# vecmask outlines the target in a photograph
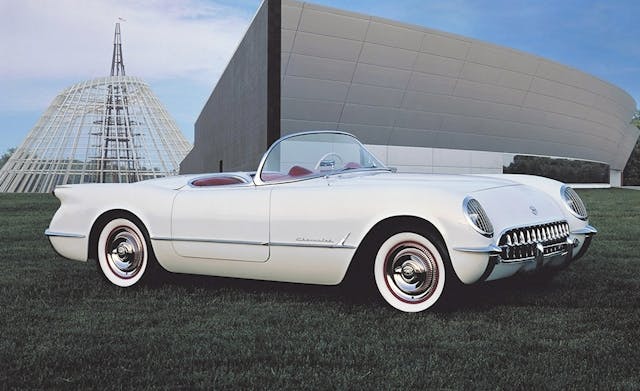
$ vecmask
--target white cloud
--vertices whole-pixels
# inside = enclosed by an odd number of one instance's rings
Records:
[[[3,20],[0,24],[0,33],[4,37],[0,42],[3,59],[0,63],[0,81],[35,79],[73,79],[79,81],[93,77],[106,76],[110,71],[114,25],[119,16],[127,20],[121,24],[124,60],[127,74],[154,79],[185,77],[213,84],[223,69],[250,21],[253,9],[231,8],[212,1],[196,0],[59,0],[53,1],[33,0],[1,1],[0,12]]]

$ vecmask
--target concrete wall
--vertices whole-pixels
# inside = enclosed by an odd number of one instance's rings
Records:
[[[338,129],[352,132],[367,144],[472,150],[561,156],[606,162],[615,170],[624,167],[638,136],[638,130],[629,124],[637,103],[623,90],[587,74],[536,56],[465,37],[370,16],[289,0],[282,1],[282,134],[311,129]]]
[[[196,123],[195,148],[181,166],[181,172],[218,171],[218,160],[224,160],[224,170],[254,170],[264,149],[280,135],[304,130],[335,129],[351,132],[388,158],[387,162],[404,170],[430,172],[495,172],[499,169],[498,156],[505,153],[566,157],[605,162],[616,172],[623,169],[639,134],[638,128],[629,124],[637,103],[623,90],[590,75],[537,56],[465,37],[379,18],[291,0],[265,0]]]
[[[195,133],[194,148],[180,165],[180,173],[215,172],[219,170],[219,163],[222,159],[224,170],[255,170],[261,156],[271,142],[280,136],[279,122],[280,118],[279,105],[271,105],[268,99],[279,101],[280,50],[279,45],[280,5],[278,1],[265,1],[260,8],[202,111],[195,124]],[[272,29],[272,35],[267,32]]]
[[[388,166],[396,168],[398,172],[417,173],[463,174],[499,174],[503,173],[504,158],[502,153],[481,151],[446,149],[406,146],[366,145],[367,149],[371,152],[382,162]]]

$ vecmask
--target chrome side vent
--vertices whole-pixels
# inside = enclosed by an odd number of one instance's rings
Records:
[[[538,244],[542,245],[544,249],[544,256],[567,251],[567,240],[570,232],[568,223],[565,220],[556,222],[526,227],[522,227],[511,229],[503,233],[499,241],[499,245],[502,249],[501,258],[505,262],[522,260],[535,257],[536,251]]]

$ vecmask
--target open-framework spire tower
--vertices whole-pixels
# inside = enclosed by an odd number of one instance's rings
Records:
[[[112,60],[111,71],[111,76],[125,76],[125,70],[123,57],[122,50],[121,36],[120,29],[120,23],[116,23],[116,26],[114,34],[114,39]]]
[[[117,22],[114,37],[114,44],[110,76],[81,82],[66,89],[57,96],[30,132],[23,143],[0,170],[0,192],[48,192],[58,185],[79,183],[130,182],[176,174],[180,163],[191,147],[159,100],[143,80],[125,75],[119,22]]]

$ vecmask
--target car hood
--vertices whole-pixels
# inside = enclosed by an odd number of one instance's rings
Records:
[[[360,183],[364,185],[395,186],[425,186],[434,189],[445,189],[456,193],[465,194],[508,186],[522,186],[519,184],[509,179],[496,177],[486,177],[479,175],[458,175],[436,174],[390,173],[392,172],[366,173],[362,173],[353,172],[336,176],[336,180],[342,180],[349,183]]]
[[[474,175],[409,174],[381,173],[374,175],[357,175],[353,174],[344,174],[341,179],[335,181],[336,185],[343,182],[346,186],[360,184],[364,186],[372,185],[375,189],[386,189],[393,188],[397,190],[418,191],[426,195],[439,195],[448,199],[457,198],[461,201],[467,196],[475,197],[481,204],[491,218],[496,227],[507,227],[516,221],[520,224],[536,224],[564,219],[564,215],[558,203],[543,191],[537,188],[514,181],[506,177]]]

